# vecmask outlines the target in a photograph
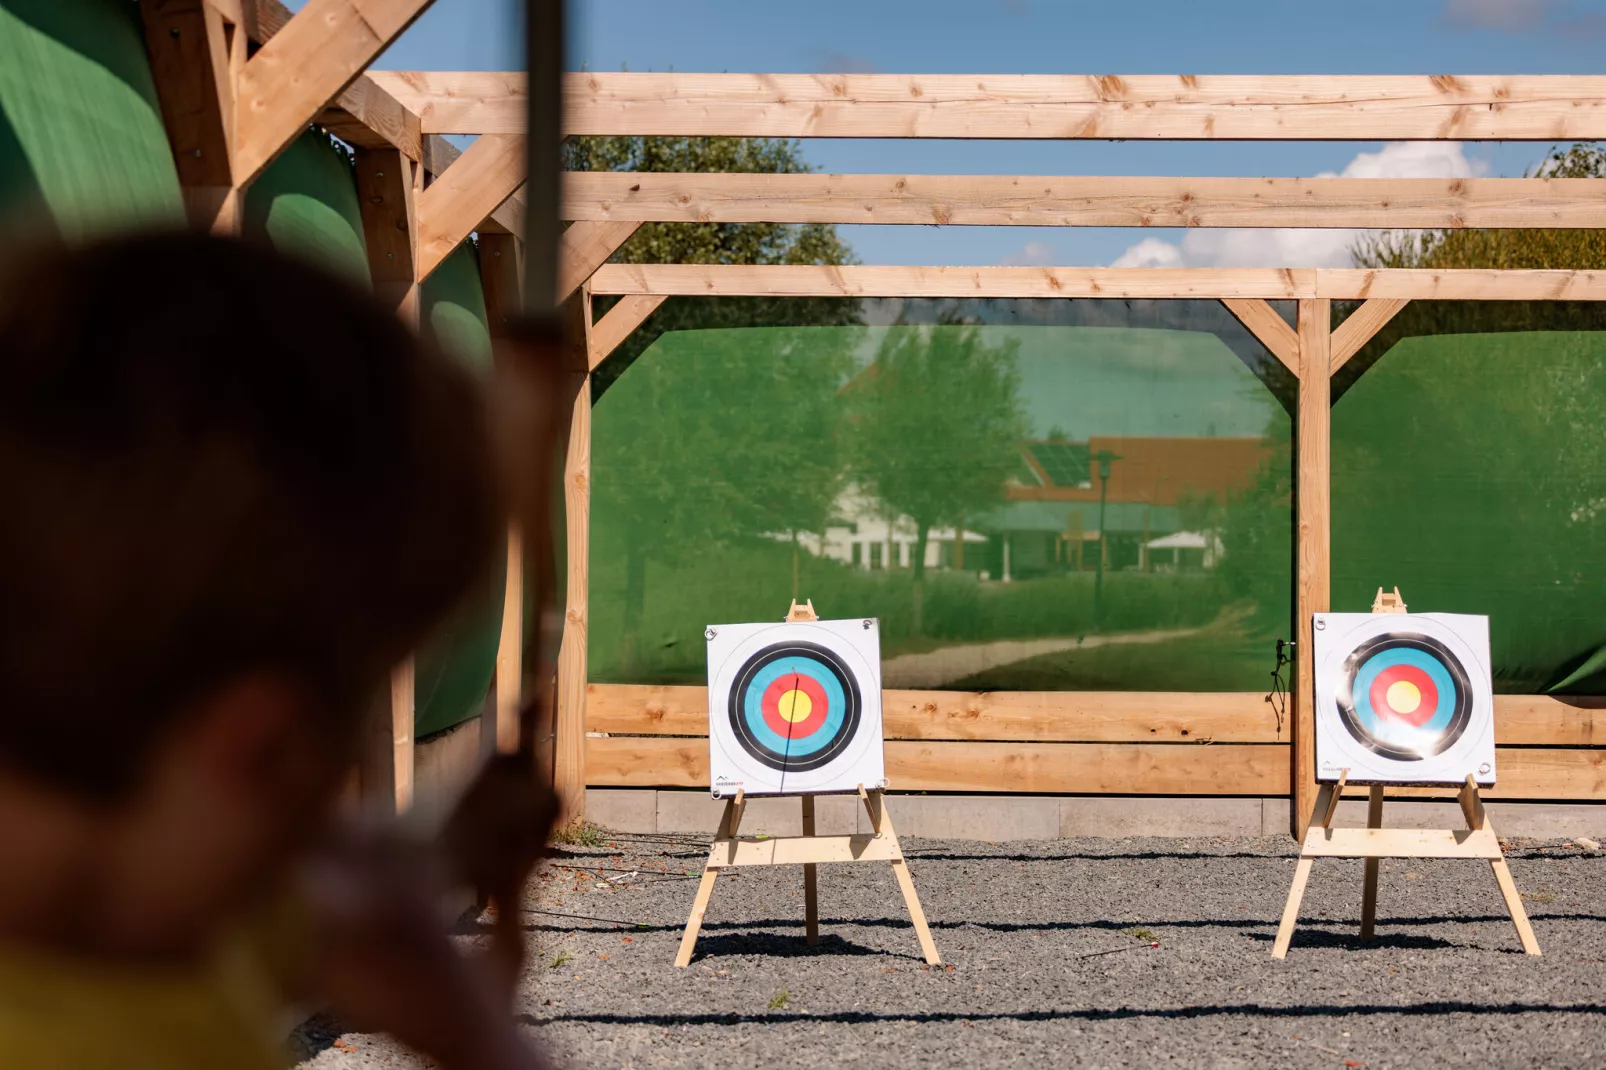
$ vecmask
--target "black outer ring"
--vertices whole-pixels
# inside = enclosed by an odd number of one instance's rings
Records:
[[[1373,638],[1353,651],[1343,662],[1343,677],[1335,696],[1345,727],[1358,743],[1380,756],[1399,761],[1417,761],[1440,754],[1459,741],[1469,722],[1473,699],[1468,674],[1459,659],[1441,641],[1416,633],[1391,633]],[[1427,755],[1389,745],[1372,734],[1360,722],[1353,703],[1353,685],[1360,668],[1371,658],[1388,650],[1399,648],[1415,649],[1435,657],[1450,676],[1456,688],[1456,707],[1435,748]]]
[[[735,736],[747,753],[768,767],[783,772],[804,772],[821,767],[836,758],[856,736],[861,714],[862,701],[857,681],[852,672],[835,652],[813,643],[798,641],[787,641],[765,647],[750,657],[737,673],[729,690],[728,715]],[[776,753],[753,737],[742,713],[747,692],[756,673],[770,663],[788,656],[805,656],[820,660],[836,677],[847,702],[843,721],[834,739],[824,747],[805,758]]]

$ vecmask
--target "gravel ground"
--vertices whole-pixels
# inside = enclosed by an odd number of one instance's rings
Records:
[[[1383,864],[1377,941],[1364,945],[1357,936],[1362,874],[1360,861],[1318,861],[1289,958],[1275,963],[1269,953],[1293,868],[1294,845],[1288,839],[1088,839],[1030,843],[906,840],[912,871],[946,967],[925,967],[890,869],[884,863],[820,867],[821,944],[803,943],[801,872],[794,866],[721,877],[690,969],[671,967],[696,880],[652,873],[699,871],[707,840],[622,835],[597,848],[567,850],[532,883],[528,903],[532,962],[521,993],[523,1018],[538,1043],[571,1067],[885,1067],[992,1062],[1063,1066],[1419,1067],[1445,1065],[1577,1067],[1606,1065],[1606,904],[1606,857],[1557,844],[1512,844],[1509,859],[1546,955],[1524,957],[1485,863],[1390,859]],[[386,1040],[315,1021],[297,1037],[309,1069],[428,1066]],[[617,925],[560,917],[560,912],[624,921]]]

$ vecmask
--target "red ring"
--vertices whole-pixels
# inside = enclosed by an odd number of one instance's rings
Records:
[[[1369,688],[1369,697],[1373,711],[1382,720],[1405,724],[1418,728],[1430,721],[1438,711],[1439,699],[1437,689],[1429,675],[1417,666],[1402,663],[1390,666],[1379,672]],[[1417,686],[1422,700],[1415,710],[1408,712],[1395,710],[1388,703],[1387,692],[1394,683],[1403,681]]]
[[[761,710],[767,725],[782,738],[801,739],[813,734],[824,725],[828,711],[827,701],[823,688],[813,676],[794,672],[777,677],[766,689],[761,700]],[[802,691],[811,701],[810,714],[800,722],[790,722],[779,713],[779,701],[783,695],[794,689]]]

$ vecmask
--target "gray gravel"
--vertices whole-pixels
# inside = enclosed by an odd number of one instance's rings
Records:
[[[1093,839],[1029,843],[910,840],[904,846],[946,967],[926,968],[888,865],[821,866],[821,945],[805,946],[800,869],[748,870],[719,880],[694,964],[684,971],[671,966],[696,881],[651,875],[647,868],[698,871],[706,849],[691,839],[620,836],[602,848],[569,851],[557,864],[641,871],[601,889],[596,878],[620,872],[546,868],[530,889],[530,909],[624,920],[619,926],[530,912],[532,959],[522,993],[522,1016],[539,1044],[572,1067],[910,1067],[928,1062],[1086,1066],[1555,1067],[1606,1066],[1606,902],[1606,858],[1556,844],[1513,844],[1509,858],[1546,955],[1523,957],[1488,867],[1481,862],[1384,861],[1377,941],[1365,945],[1357,938],[1362,863],[1324,859],[1316,865],[1289,958],[1275,963],[1269,952],[1293,867],[1294,845],[1288,839]],[[310,1068],[428,1066],[385,1040],[316,1022],[299,1036]]]

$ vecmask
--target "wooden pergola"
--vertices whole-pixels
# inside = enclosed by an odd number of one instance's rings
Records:
[[[1295,617],[1302,629],[1330,602],[1330,378],[1410,300],[1606,301],[1606,272],[1489,271],[611,265],[606,262],[643,222],[1152,227],[1595,228],[1606,226],[1606,181],[1591,179],[1359,179],[569,173],[563,178],[560,292],[583,331],[585,365],[593,370],[669,296],[1219,299],[1298,380]],[[493,334],[519,309],[526,86],[522,73],[363,72],[430,0],[311,0],[294,18],[275,0],[141,0],[163,109],[193,222],[225,233],[238,229],[241,190],[308,125],[320,125],[353,146],[375,289],[416,323],[418,283],[476,231]],[[1606,77],[992,76],[576,73],[565,77],[565,132],[572,135],[817,138],[1584,141],[1606,139]],[[1304,835],[1316,794],[1310,658],[1299,656],[1286,731],[1256,694],[886,692],[888,763],[895,787],[918,790],[1291,795],[1296,834]],[[568,600],[559,668],[555,774],[573,812],[581,812],[585,785],[706,786],[707,743],[703,689],[586,684],[590,394],[583,386],[574,407],[566,469]],[[1606,799],[1604,703],[1512,695],[1496,701],[1502,752],[1500,798]],[[392,777],[399,805],[411,795],[412,677],[400,669],[393,685],[393,717],[375,741],[369,765]],[[514,539],[497,686],[498,738],[511,729],[521,671],[520,568]],[[1330,327],[1333,300],[1363,302],[1336,330]],[[621,297],[600,321],[591,319],[592,296]],[[1297,326],[1290,326],[1268,301],[1297,301]],[[442,139],[450,133],[480,135],[462,154]]]

